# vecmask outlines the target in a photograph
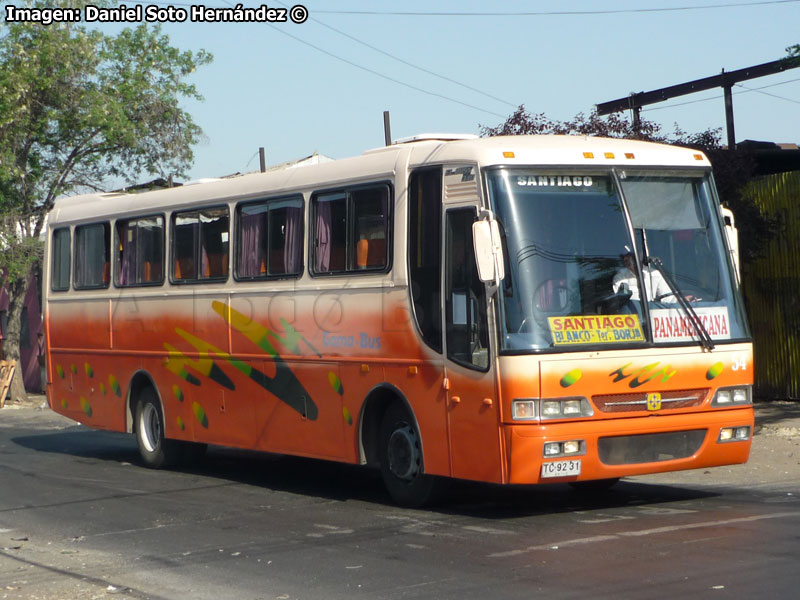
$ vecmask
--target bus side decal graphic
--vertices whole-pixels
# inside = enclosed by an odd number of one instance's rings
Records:
[[[193,347],[201,357],[197,360],[193,360],[168,343],[163,344],[170,354],[163,365],[171,372],[197,386],[202,383],[187,371],[188,367],[231,390],[235,390],[235,385],[211,356],[213,355],[225,361],[303,416],[310,420],[316,420],[318,416],[318,408],[294,373],[269,340],[270,336],[292,351],[299,353],[301,339],[316,353],[312,345],[285,321],[281,321],[286,329],[286,337],[282,338],[272,331],[249,319],[226,305],[215,301],[213,305],[214,310],[229,323],[232,327],[266,352],[274,362],[276,371],[274,377],[270,377],[244,361],[236,359],[226,352],[180,328],[176,328],[176,333]],[[208,422],[198,416],[198,420]]]
[[[187,366],[226,388],[235,391],[235,385],[210,356],[209,351],[224,358],[228,358],[224,352],[203,341],[182,329],[176,328],[176,333],[193,346],[199,353],[206,356],[193,361],[168,343],[164,343],[164,347],[168,350],[169,355],[165,362],[165,368],[196,386],[201,385],[200,381],[187,372]]]
[[[625,374],[625,369],[634,363],[627,363],[615,371],[611,372],[609,376],[614,378],[613,382],[617,383],[629,377],[633,377],[629,383],[629,388],[636,388],[649,382],[657,377],[661,376],[661,382],[664,383],[673,377],[677,372],[677,370],[670,370],[672,365],[666,365],[650,375],[651,371],[661,364],[659,361],[645,366],[637,370]]]
[[[300,354],[300,341],[305,343],[317,357],[321,357],[321,353],[293,327],[283,317],[280,321],[286,333],[285,337],[281,338],[278,334],[223,303],[218,301],[212,301],[212,308],[233,328],[273,357],[280,355],[269,340],[270,335],[293,354]]]
[[[722,362],[716,362],[709,368],[706,375],[706,379],[710,381],[714,379],[722,373],[724,369],[724,366]]]
[[[560,381],[560,385],[564,388],[569,387],[574,384],[581,379],[582,375],[582,371],[576,367],[564,375]]]

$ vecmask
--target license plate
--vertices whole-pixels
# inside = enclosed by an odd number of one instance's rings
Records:
[[[577,459],[565,460],[548,462],[542,463],[541,474],[541,478],[563,477],[580,475],[581,471],[581,460]]]

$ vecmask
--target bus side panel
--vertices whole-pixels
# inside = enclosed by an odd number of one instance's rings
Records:
[[[355,463],[360,462],[359,445],[359,420],[365,400],[371,391],[386,381],[385,365],[371,361],[343,363],[338,367],[343,389],[342,413],[344,426],[344,440],[343,455],[346,462]]]
[[[123,365],[109,356],[110,334],[108,300],[86,298],[79,301],[65,302],[49,302],[47,315],[48,337],[48,367],[49,375],[48,398],[52,410],[77,421],[99,429],[125,431],[125,418],[124,393],[131,373],[138,369],[138,363]]]
[[[272,391],[267,393],[265,401],[257,408],[258,436],[257,444],[260,449],[321,458],[342,459],[344,454],[343,428],[344,424],[342,395],[340,391],[338,368],[336,363],[309,361],[286,360],[280,358],[262,364],[266,374],[275,383],[270,385]]]
[[[449,450],[446,405],[446,396],[443,383],[443,368],[440,363],[423,361],[413,365],[394,365],[386,367],[386,380],[396,386],[403,393],[415,415],[422,440],[425,472],[435,475],[447,476],[451,475],[450,455]]]
[[[110,344],[109,302],[105,299],[80,298],[69,302],[50,302],[48,306],[49,319],[50,323],[49,340],[50,348],[55,349],[94,350],[109,350]]]
[[[437,355],[422,347],[410,321],[405,288],[385,294],[373,288],[319,296],[315,293],[278,296],[280,303],[269,297],[235,297],[229,305],[223,295],[189,295],[181,304],[152,297],[118,299],[112,306],[113,336],[98,333],[108,327],[108,310],[91,318],[82,307],[51,311],[51,329],[62,346],[73,339],[68,332],[95,331],[93,339],[113,339],[111,352],[87,354],[84,347],[51,347],[53,364],[52,401],[54,410],[93,427],[125,431],[128,396],[132,376],[141,370],[154,382],[164,407],[166,436],[172,438],[358,462],[358,417],[368,393],[381,384],[390,384],[407,400],[418,422],[425,452],[426,470],[433,474],[451,475],[442,364],[428,360]],[[81,345],[90,344],[84,334]]]
[[[312,344],[326,359],[339,360],[344,406],[354,421],[353,428],[345,424],[346,451],[358,444],[348,436],[358,434],[357,418],[366,394],[381,382],[395,389],[412,410],[420,430],[426,472],[441,475],[450,475],[450,466],[447,431],[447,419],[441,359],[430,361],[437,355],[422,344],[411,316],[406,288],[392,289],[384,286],[365,289],[340,290],[314,298],[313,307],[307,309],[315,320],[306,330]]]
[[[160,393],[165,415],[165,435],[170,438],[247,448],[252,448],[255,440],[255,407],[262,395],[258,387],[245,381],[235,381],[236,373],[216,360],[208,377],[203,376],[201,371],[189,367],[177,374],[166,369],[164,358],[147,360],[148,372],[154,375]],[[166,360],[175,360],[174,355]]]
[[[49,394],[50,407],[56,412],[92,427],[116,431],[125,431],[126,425],[125,417],[126,411],[125,401],[128,383],[132,374],[140,368],[139,358],[131,357],[123,358],[106,354],[89,354],[80,352],[51,349],[52,376]]]
[[[193,294],[167,300],[162,298],[132,297],[123,298],[114,301],[112,309],[113,341],[113,351],[138,351],[162,354],[184,355],[188,358],[205,358],[216,354],[229,352],[228,329],[226,322],[212,309],[217,306],[226,306],[226,295]]]

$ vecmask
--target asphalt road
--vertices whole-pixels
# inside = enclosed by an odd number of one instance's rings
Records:
[[[10,406],[0,411],[0,599],[125,598],[291,599],[536,598],[798,598],[800,570],[800,403],[761,406],[751,461],[746,465],[627,479],[608,492],[584,495],[562,485],[514,489],[463,483],[454,486],[446,502],[435,510],[403,510],[392,506],[375,473],[348,465],[213,448],[203,464],[191,470],[155,471],[139,468],[135,442],[131,436],[88,430],[45,409]]]

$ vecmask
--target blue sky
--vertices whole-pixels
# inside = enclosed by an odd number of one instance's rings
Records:
[[[270,166],[317,152],[336,158],[351,156],[383,144],[383,110],[390,110],[393,138],[424,132],[479,133],[480,125],[498,125],[519,105],[561,121],[592,110],[596,103],[683,82],[783,58],[786,47],[800,42],[800,1],[754,2],[743,0],[497,0],[490,2],[443,0],[434,1],[303,0],[310,18],[303,24],[186,23],[164,24],[164,30],[179,48],[212,51],[215,60],[192,77],[205,101],[185,103],[205,133],[188,178],[208,177],[259,169],[257,148],[264,145]],[[737,138],[800,143],[800,68],[747,82],[733,89]],[[688,133],[725,125],[722,90],[711,90],[650,106],[642,115],[671,131],[675,122]],[[207,0],[206,6],[233,6],[235,2]],[[497,16],[467,16],[467,13],[511,13]],[[452,13],[438,16],[403,13]],[[357,14],[353,11],[373,11],[385,14]],[[245,1],[244,6],[259,6],[260,2]],[[276,1],[269,6],[292,6]]]

